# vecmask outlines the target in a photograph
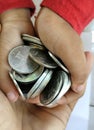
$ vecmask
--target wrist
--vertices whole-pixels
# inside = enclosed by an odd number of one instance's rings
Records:
[[[21,34],[24,33],[34,34],[34,31],[32,22],[30,17],[31,15],[30,14],[30,10],[27,8],[18,8],[20,9],[15,9],[9,10],[1,14],[0,19],[1,26],[4,32],[4,29],[6,32],[6,29],[11,31],[15,30]]]
[[[12,22],[21,21],[25,21],[29,19],[30,19],[30,10],[26,8],[21,8],[17,9],[14,9],[8,10],[2,13],[0,17],[0,21],[2,25],[3,24],[7,22]]]

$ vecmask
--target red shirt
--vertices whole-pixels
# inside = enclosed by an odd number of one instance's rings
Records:
[[[80,34],[88,23],[94,18],[94,0],[43,0],[43,3],[42,1],[41,6],[44,6],[49,8],[55,12],[71,24],[72,27]],[[32,1],[30,0],[0,0],[0,13],[1,13],[9,9],[16,8],[30,8],[32,13],[34,12],[35,8],[35,7]]]
[[[35,7],[32,1],[30,0],[0,0],[0,13],[1,13],[9,9],[18,8],[30,8],[32,13],[34,12],[35,8]]]

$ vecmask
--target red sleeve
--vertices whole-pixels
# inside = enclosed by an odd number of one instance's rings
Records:
[[[0,13],[1,13],[9,9],[16,8],[30,8],[31,9],[31,13],[34,13],[35,7],[32,1],[33,0],[0,0]]]
[[[41,6],[45,6],[45,7],[49,8],[55,12],[63,18],[68,22],[69,22],[74,29],[80,34],[88,23],[94,18],[94,0],[43,0],[43,3],[42,1]]]

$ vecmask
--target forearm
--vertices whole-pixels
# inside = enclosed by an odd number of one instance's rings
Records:
[[[41,5],[42,7],[46,7],[52,10],[53,11],[68,22],[74,29],[75,30],[80,34],[86,26],[94,17],[94,1],[92,0],[80,0],[82,1],[76,0],[43,0],[43,1]]]
[[[10,10],[12,9],[6,11],[2,13],[0,19],[1,17],[1,21],[3,25],[5,22],[9,22],[9,21],[13,22],[19,20],[20,21],[21,19],[21,22],[27,19],[30,19],[30,10],[26,8],[15,9],[14,7],[14,9]]]

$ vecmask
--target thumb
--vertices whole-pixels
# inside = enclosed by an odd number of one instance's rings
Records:
[[[85,81],[86,82],[89,75],[91,71],[93,66],[94,58],[93,54],[90,52],[85,52],[86,62],[86,68],[85,72],[86,70],[86,75],[84,76],[85,75],[80,75],[79,73],[79,77],[73,77],[71,76],[72,85],[71,86],[72,90],[78,93],[85,89],[84,86]],[[84,70],[83,69],[83,71],[84,71]]]

